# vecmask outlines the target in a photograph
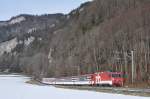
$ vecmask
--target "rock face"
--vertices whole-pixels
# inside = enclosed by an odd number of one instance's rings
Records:
[[[66,21],[66,19],[65,15],[61,14],[51,14],[38,16],[30,15],[22,14],[24,15],[19,15],[10,19],[11,20],[0,22],[0,68],[8,68],[12,70],[13,71],[15,70],[16,72],[16,68],[20,67],[20,65],[23,65],[22,68],[24,65],[22,64],[21,60],[24,61],[24,59],[22,60],[23,57],[33,56],[41,51],[41,49],[46,48],[43,46],[49,46],[48,41],[49,43],[49,37],[52,33],[54,31],[61,27]],[[46,53],[46,51],[45,51],[41,53]],[[22,58],[19,56],[23,56]],[[45,57],[47,57],[46,54]]]
[[[147,80],[150,73],[149,59],[150,39],[149,26],[150,28],[150,1],[148,0],[93,0],[95,1],[84,3],[78,8],[72,11],[66,15],[61,14],[43,15],[39,16],[27,15],[20,15],[13,18],[5,22],[0,22],[0,42],[2,46],[6,42],[11,42],[16,39],[18,43],[13,43],[14,45],[10,49],[7,53],[2,52],[0,60],[0,64],[8,68],[8,67],[15,71],[14,66],[18,69],[18,67],[23,71],[36,77],[47,76],[57,76],[76,75],[80,73],[89,73],[97,71],[123,71],[130,75],[131,75],[131,64],[130,53],[133,48],[136,52],[135,58],[135,79],[143,80]]]
[[[65,21],[65,15],[61,14],[46,15],[38,16],[30,15],[22,14],[24,15],[19,15],[10,19],[11,20],[0,22],[0,42],[7,41],[9,39],[15,38],[17,36],[21,36],[27,33],[32,33],[36,31],[42,30],[48,28],[54,29],[56,27],[53,25],[59,25],[59,21]]]
[[[21,16],[19,17],[18,17],[14,19],[13,19],[7,24],[12,25],[18,23],[19,23],[26,20],[25,17]]]
[[[10,53],[17,45],[18,43],[16,38],[13,39],[2,43],[0,43],[0,56],[4,54],[4,52]]]

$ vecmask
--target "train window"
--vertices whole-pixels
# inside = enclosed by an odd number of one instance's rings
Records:
[[[112,74],[112,77],[117,78],[119,78],[123,76],[120,74]]]
[[[86,77],[85,76],[81,76],[80,79],[80,81],[85,81],[86,79]]]

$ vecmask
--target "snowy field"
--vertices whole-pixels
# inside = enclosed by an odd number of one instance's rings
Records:
[[[72,90],[68,89],[64,89],[56,88],[52,86],[45,86],[31,85],[24,82],[30,79],[27,77],[20,76],[14,75],[0,75],[0,99],[150,99],[150,97],[141,97],[131,96],[115,94],[110,94],[97,92],[85,91]]]

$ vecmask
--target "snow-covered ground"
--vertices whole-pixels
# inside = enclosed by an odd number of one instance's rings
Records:
[[[130,96],[126,95],[112,94],[96,92],[86,91],[72,90],[68,89],[64,89],[56,88],[52,86],[45,86],[31,85],[24,82],[30,79],[28,77],[13,75],[0,75],[0,99],[150,99],[150,97],[144,97]]]

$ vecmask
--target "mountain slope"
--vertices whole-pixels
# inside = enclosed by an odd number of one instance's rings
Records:
[[[131,56],[131,51],[134,50],[134,77],[135,81],[144,81],[148,82],[150,73],[149,59],[150,39],[150,28],[149,30],[150,22],[150,16],[149,12],[150,8],[150,0],[95,0],[92,2],[88,2],[82,5],[78,8],[74,10],[67,15],[58,14],[54,15],[36,16],[32,16],[29,21],[21,16],[16,22],[17,17],[5,22],[0,22],[0,37],[1,42],[17,38],[18,44],[12,50],[8,52],[3,51],[4,55],[1,55],[0,62],[2,68],[12,68],[9,70],[13,71],[20,70],[26,73],[31,74],[38,78],[42,76],[58,76],[77,75],[81,73],[91,73],[97,71],[122,71],[127,73],[129,83],[131,78],[131,67],[132,63]]]

